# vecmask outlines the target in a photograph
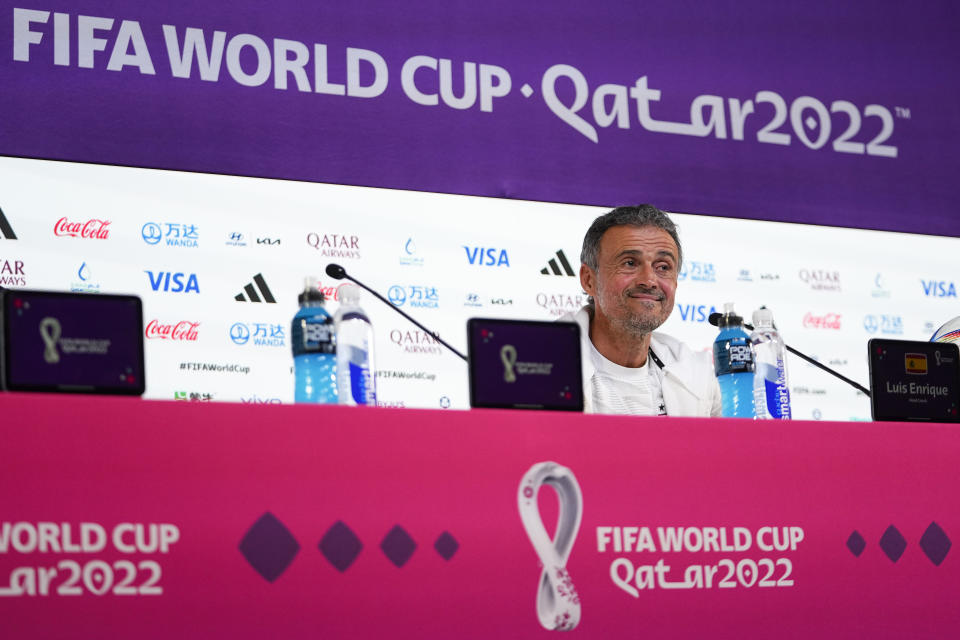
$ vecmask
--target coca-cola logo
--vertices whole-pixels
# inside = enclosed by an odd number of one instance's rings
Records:
[[[831,313],[817,316],[809,312],[804,316],[803,323],[803,327],[811,329],[822,329],[837,330],[841,329],[841,314]]]
[[[187,341],[197,341],[199,322],[184,321],[168,324],[163,324],[155,319],[149,322],[145,331],[145,337],[148,339],[157,339]]]
[[[326,301],[339,301],[338,292],[339,286],[325,286],[321,283],[318,282],[317,289],[322,292]]]
[[[109,237],[109,227],[111,221],[96,219],[91,219],[84,222],[72,222],[65,217],[61,217],[56,223],[54,227],[54,232],[56,236],[80,237],[81,238],[105,240]]]

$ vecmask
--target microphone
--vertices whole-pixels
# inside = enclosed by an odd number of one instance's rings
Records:
[[[857,389],[863,393],[869,398],[872,394],[867,389],[836,371],[819,362],[784,343],[785,348],[791,353],[801,358],[812,365],[832,375]],[[714,326],[719,326],[719,321],[723,314],[716,312],[709,315],[708,322]],[[754,329],[753,325],[744,322],[744,327],[750,330]]]
[[[350,275],[346,271],[341,265],[331,263],[327,265],[325,272],[328,276],[337,280],[346,279],[351,281],[366,290],[389,307],[430,335],[441,344],[466,362],[467,357],[442,339],[436,333],[431,331],[412,317],[390,302],[376,291],[366,285]]]

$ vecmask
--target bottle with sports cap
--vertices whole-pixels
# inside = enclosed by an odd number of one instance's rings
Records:
[[[786,347],[774,324],[772,310],[762,307],[753,312],[754,332],[749,336],[754,349],[755,361],[754,392],[756,417],[787,420],[791,419],[790,397],[786,364]]]
[[[743,326],[743,318],[734,312],[733,303],[726,303],[718,325],[721,330],[713,345],[715,372],[718,378],[722,400],[722,413],[724,417],[756,418],[753,384],[754,372],[754,356],[749,337]]]
[[[336,404],[338,399],[336,370],[335,333],[333,319],[324,307],[324,293],[318,289],[316,277],[306,277],[304,289],[298,297],[300,307],[292,322],[291,338],[295,373],[295,403]]]
[[[368,316],[360,306],[360,288],[352,283],[344,283],[338,289],[337,296],[341,305],[334,316],[336,336],[336,349],[338,384],[338,403],[344,405],[365,405],[376,406],[376,400],[374,358],[374,338],[372,326]]]

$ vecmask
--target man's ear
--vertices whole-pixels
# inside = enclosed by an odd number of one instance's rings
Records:
[[[586,293],[591,296],[596,297],[596,274],[585,264],[581,264],[579,276],[580,278],[581,286]]]

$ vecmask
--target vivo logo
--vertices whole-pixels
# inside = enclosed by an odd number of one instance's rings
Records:
[[[924,295],[930,297],[950,297],[957,298],[956,286],[954,282],[938,281],[933,281],[921,280],[922,286],[924,291]]]
[[[463,246],[468,260],[471,265],[484,266],[510,266],[507,251],[502,249],[473,247]]]
[[[680,313],[682,321],[700,323],[707,322],[711,314],[716,312],[715,307],[711,305],[709,308],[705,305],[696,305],[690,304],[686,305],[678,304],[677,307]]]
[[[261,398],[255,395],[248,398],[241,398],[241,403],[246,404],[282,404],[281,398]]]
[[[186,274],[178,272],[173,273],[160,271],[154,274],[154,272],[145,270],[153,291],[176,292],[191,293],[189,292],[199,293],[199,286],[196,274]]]

